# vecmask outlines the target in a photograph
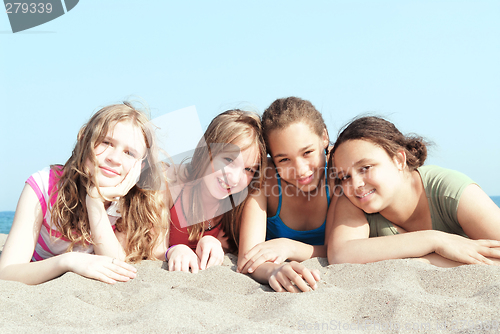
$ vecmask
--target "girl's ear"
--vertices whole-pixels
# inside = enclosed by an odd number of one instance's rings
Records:
[[[322,138],[323,146],[326,150],[327,149],[330,143],[329,141],[329,137],[327,129],[325,128],[323,132]]]
[[[394,158],[396,165],[400,171],[403,171],[406,167],[407,166],[406,159],[406,152],[403,150],[399,150]]]

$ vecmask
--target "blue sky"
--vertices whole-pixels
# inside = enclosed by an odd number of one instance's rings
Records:
[[[386,116],[404,132],[415,132],[434,142],[428,162],[461,171],[472,177],[491,196],[500,195],[500,180],[495,169],[500,163],[500,138],[498,128],[500,105],[500,1],[440,1],[347,1],[172,1],[82,0],[70,12],[46,24],[15,34],[11,32],[7,14],[0,12],[0,97],[2,102],[0,128],[1,161],[0,166],[0,211],[14,210],[25,180],[34,172],[54,163],[64,163],[70,155],[79,129],[99,107],[133,97],[146,101],[154,118],[191,105],[196,108],[203,129],[217,113],[233,107],[248,107],[261,112],[276,98],[294,95],[310,100],[323,114],[333,141],[339,128],[356,115],[368,112]],[[181,126],[189,128],[189,118]]]

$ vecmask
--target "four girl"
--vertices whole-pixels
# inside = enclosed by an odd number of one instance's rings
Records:
[[[238,252],[237,272],[251,274],[258,282],[269,284],[274,290],[295,292],[315,289],[320,278],[318,271],[311,271],[299,263],[312,257],[328,257],[330,263],[365,263],[388,259],[414,257],[439,266],[453,266],[466,263],[496,263],[500,255],[500,210],[474,182],[463,174],[435,166],[422,166],[426,157],[426,145],[421,137],[405,137],[389,121],[376,117],[363,117],[355,120],[341,132],[332,150],[323,118],[310,102],[294,97],[274,101],[261,118],[256,114],[239,110],[229,110],[214,118],[189,162],[167,166],[159,161],[154,133],[146,116],[127,103],[108,106],[98,111],[79,132],[73,154],[64,166],[54,165],[32,175],[27,181],[19,201],[11,230],[0,258],[0,279],[15,280],[30,284],[42,283],[69,271],[105,282],[127,281],[135,277],[136,269],[127,263],[148,259],[167,260],[171,271],[198,271],[222,263],[225,251]],[[343,194],[333,194],[338,185]],[[330,177],[328,170],[334,170],[336,178]],[[270,156],[268,169],[266,158],[266,151]]]

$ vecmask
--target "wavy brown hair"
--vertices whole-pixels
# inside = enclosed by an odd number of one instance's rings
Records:
[[[71,251],[76,244],[89,245],[93,244],[87,212],[86,203],[86,197],[92,187],[98,185],[96,178],[98,171],[98,165],[94,149],[103,141],[107,134],[119,122],[130,121],[142,131],[147,149],[144,165],[138,182],[118,202],[118,210],[121,216],[116,223],[117,231],[125,233],[126,237],[125,251],[127,255],[126,260],[134,262],[144,259],[153,259],[153,248],[165,237],[168,227],[168,211],[160,194],[160,190],[163,177],[162,172],[162,167],[159,163],[154,131],[148,117],[142,112],[136,109],[128,102],[107,106],[97,111],[79,131],[76,144],[70,157],[64,166],[56,165],[50,166],[59,177],[56,187],[50,197],[56,196],[55,204],[51,207],[52,223],[71,244],[67,251]],[[95,167],[93,174],[85,164],[89,159]]]
[[[248,187],[248,193],[243,191],[236,194],[232,194],[224,200],[228,205],[218,208],[223,212],[221,221],[222,229],[227,237],[231,252],[237,251],[242,211],[249,195],[259,190],[262,184],[266,163],[266,152],[262,132],[261,120],[257,113],[236,109],[226,111],[215,117],[209,125],[193,154],[191,161],[186,164],[179,178],[184,183],[193,183],[189,196],[189,209],[186,215],[187,221],[202,222],[208,220],[204,215],[200,188],[202,184],[202,179],[211,162],[212,158],[227,148],[227,144],[235,145],[235,143],[239,143],[239,150],[242,151],[253,146],[257,147],[259,158],[258,168]],[[198,240],[204,235],[204,224],[200,223],[188,227],[189,241]]]
[[[430,143],[424,140],[423,137],[413,134],[405,135],[400,132],[393,123],[377,116],[363,116],[355,119],[341,129],[332,151],[334,153],[341,144],[349,140],[354,140],[358,139],[368,141],[384,149],[391,158],[395,157],[398,152],[402,149],[406,155],[406,164],[411,172],[424,164],[427,156],[427,147]]]

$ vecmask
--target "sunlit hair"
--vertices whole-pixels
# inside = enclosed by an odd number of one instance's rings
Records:
[[[427,145],[430,145],[422,137],[413,134],[405,136],[396,128],[394,124],[380,117],[374,116],[364,116],[353,120],[341,129],[332,151],[332,156],[340,145],[345,142],[351,140],[366,140],[384,149],[391,158],[395,157],[400,150],[404,150],[406,157],[406,164],[411,172],[424,164],[427,156]]]
[[[57,188],[50,196],[57,196],[55,203],[51,209],[53,225],[60,231],[63,237],[68,239],[72,243],[67,251],[71,251],[76,244],[88,245],[93,244],[86,205],[86,197],[92,187],[97,185],[98,163],[94,150],[105,138],[108,133],[117,123],[127,121],[131,122],[141,130],[147,148],[147,152],[139,181],[118,202],[118,211],[122,217],[115,222],[117,230],[126,234],[126,241],[125,251],[127,255],[126,260],[134,262],[144,259],[154,259],[153,250],[155,246],[162,238],[157,235],[166,235],[168,227],[168,214],[159,192],[162,180],[162,168],[159,163],[154,131],[148,118],[144,113],[136,109],[128,102],[123,103],[107,106],[97,111],[79,131],[76,144],[70,157],[64,166],[56,165],[50,166],[56,175],[60,175],[57,184]],[[94,167],[94,171],[90,171],[86,164],[87,160],[91,162]]]
[[[227,210],[223,215],[220,223],[225,234],[229,239],[230,251],[236,251],[238,243],[241,217],[243,208],[249,195],[260,189],[263,179],[263,173],[265,169],[266,153],[263,137],[260,117],[255,113],[236,109],[223,112],[214,118],[205,132],[196,149],[190,162],[186,163],[180,178],[183,183],[189,182],[193,184],[189,196],[189,209],[186,213],[188,221],[202,222],[212,218],[204,216],[201,193],[202,179],[210,165],[212,158],[225,149],[225,144],[239,145],[239,150],[243,151],[253,146],[257,149],[258,157],[258,168],[248,187],[248,192],[242,191],[223,200],[227,202],[231,200],[237,205],[232,210]],[[188,227],[189,241],[198,240],[204,235],[204,224],[200,223]]]
[[[325,129],[327,128],[320,112],[314,107],[310,101],[295,97],[288,97],[275,100],[264,112],[262,116],[262,123],[264,136],[267,146],[268,151],[270,154],[269,145],[269,134],[274,130],[282,130],[295,123],[304,122],[308,124],[313,132],[322,138]]]

